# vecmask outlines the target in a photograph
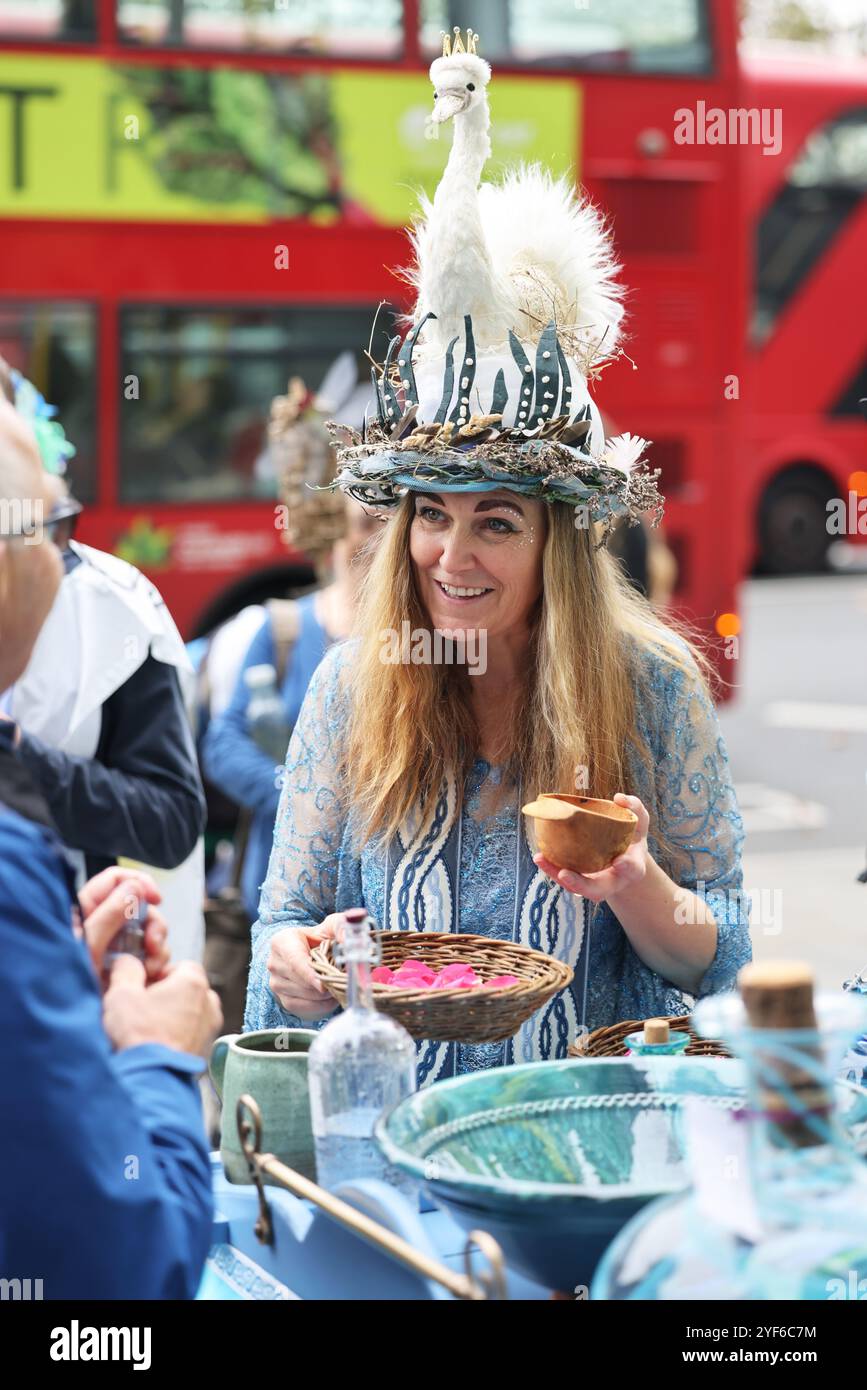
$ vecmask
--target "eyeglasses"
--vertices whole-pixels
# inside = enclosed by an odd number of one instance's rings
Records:
[[[70,535],[73,534],[78,517],[83,509],[82,504],[73,498],[69,497],[54,506],[43,524],[44,532],[51,541],[56,542],[60,527],[65,523],[70,523],[69,528]]]

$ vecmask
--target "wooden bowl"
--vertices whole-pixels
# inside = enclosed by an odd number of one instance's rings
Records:
[[[632,840],[637,818],[632,811],[612,801],[559,793],[547,793],[522,807],[523,814],[532,820],[538,851],[559,868],[581,873],[594,873],[605,869],[627,849]]]

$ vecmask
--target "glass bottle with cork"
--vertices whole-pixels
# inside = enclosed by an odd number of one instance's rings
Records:
[[[346,966],[348,1006],[325,1026],[311,1045],[308,1062],[309,1088],[318,1182],[328,1190],[348,1179],[373,1177],[386,1181],[414,1200],[417,1190],[414,1181],[388,1164],[372,1132],[382,1112],[416,1090],[416,1047],[407,1030],[375,1008],[370,973],[378,958],[378,946],[371,932],[369,916],[363,908],[344,913],[342,939],[335,944],[335,958]]]
[[[628,1056],[648,1056],[675,1055],[683,1052],[690,1045],[691,1039],[689,1032],[671,1031],[669,1019],[663,1017],[645,1020],[641,1031],[629,1034],[625,1039]]]
[[[836,1115],[833,1078],[846,1043],[864,1026],[867,1000],[856,994],[823,995],[814,1006],[814,980],[809,966],[795,962],[770,962],[744,967],[738,978],[740,994],[711,997],[698,1004],[694,1017],[698,1032],[724,1038],[746,1067],[746,1104],[737,1112],[709,1109],[702,1101],[687,1115],[693,1188],[686,1194],[654,1202],[624,1227],[604,1256],[593,1283],[593,1299],[710,1300],[824,1300],[867,1294],[867,1171]]]

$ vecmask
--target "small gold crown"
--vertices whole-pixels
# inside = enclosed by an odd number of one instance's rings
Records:
[[[466,32],[466,47],[463,43],[459,26],[454,26],[454,41],[446,31],[441,31],[443,42],[442,57],[449,57],[464,53],[473,55],[477,53],[476,45],[479,39],[479,35],[468,28]]]

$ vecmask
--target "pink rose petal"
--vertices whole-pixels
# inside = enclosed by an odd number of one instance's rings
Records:
[[[404,971],[400,970],[394,975],[391,984],[405,988],[427,988],[431,987],[433,980],[414,971]]]
[[[466,988],[506,988],[519,982],[519,977],[511,974],[502,974],[485,982],[469,962],[455,961],[436,972],[422,960],[412,958],[403,961],[396,972],[385,966],[378,967],[370,973],[374,982],[397,988],[415,990],[432,988],[436,990]]]
[[[399,973],[410,973],[419,975],[432,982],[435,977],[435,972],[427,965],[420,960],[409,959],[402,962],[399,968]]]
[[[440,978],[449,979],[469,973],[476,974],[472,966],[467,962],[454,962],[442,968],[439,973]]]
[[[433,988],[473,988],[482,984],[481,979],[471,967],[459,973],[447,974],[447,968],[440,972]]]

